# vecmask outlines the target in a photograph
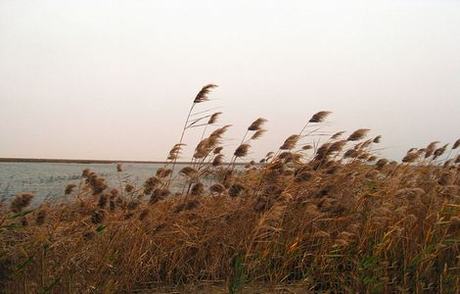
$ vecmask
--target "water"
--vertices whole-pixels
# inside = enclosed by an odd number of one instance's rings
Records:
[[[32,192],[35,194],[34,203],[40,202],[46,199],[53,200],[61,198],[64,194],[64,190],[67,184],[79,184],[81,176],[83,170],[88,168],[94,171],[99,175],[105,178],[110,187],[119,187],[120,179],[127,179],[131,182],[138,185],[142,185],[147,178],[154,175],[157,169],[163,166],[163,164],[152,164],[126,163],[122,165],[123,169],[123,173],[117,173],[116,168],[116,164],[89,164],[67,163],[27,163],[20,162],[16,163],[0,163],[0,199],[7,200],[19,192]],[[180,170],[181,166],[175,169]]]

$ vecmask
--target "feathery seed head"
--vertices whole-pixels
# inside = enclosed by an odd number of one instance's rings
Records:
[[[380,143],[381,141],[382,136],[380,135],[376,136],[373,140],[373,143]]]
[[[194,100],[194,103],[201,103],[209,100],[208,95],[212,89],[216,88],[218,86],[213,84],[209,84],[207,85],[206,85],[199,91]]]
[[[301,136],[295,134],[290,136],[284,141],[284,142],[280,148],[282,150],[289,150],[293,149],[296,145]]]
[[[425,149],[425,158],[431,157],[434,153],[434,152],[436,149],[436,147],[439,142],[440,141],[433,141],[435,142],[431,142]]]
[[[164,199],[165,198],[170,195],[170,191],[168,189],[162,188],[158,188],[153,191],[153,192],[150,199],[149,204],[154,204],[159,201]]]
[[[222,146],[218,146],[220,147],[216,147],[213,151],[213,154],[218,155],[216,154],[220,154],[223,149],[223,147]]]
[[[231,185],[228,191],[229,196],[232,197],[236,197],[240,195],[246,188],[244,185],[238,183],[234,183],[236,184]]]
[[[323,122],[327,117],[327,116],[331,114],[333,112],[327,111],[321,111],[316,113],[310,118],[309,122],[312,123],[316,123]]]
[[[459,139],[457,140],[456,140],[452,147],[453,150],[457,149],[460,145],[460,139]]]
[[[379,159],[376,163],[376,165],[378,169],[382,169],[388,162],[388,160],[386,159]]]
[[[346,131],[344,131],[340,131],[335,133],[329,138],[333,140],[340,138],[345,132]]]
[[[344,148],[348,141],[346,140],[340,140],[331,144],[330,147],[328,151],[329,153],[336,152],[341,152],[343,148]]]
[[[65,189],[64,194],[67,195],[71,194],[76,186],[75,184],[68,184]]]
[[[179,144],[175,144],[170,151],[167,159],[173,161],[178,159],[181,152],[182,152],[183,146],[185,146],[185,144],[181,143],[177,143]]]
[[[196,176],[198,172],[197,170],[189,166],[185,166],[187,167],[182,168],[179,173],[184,176],[191,178]]]
[[[234,156],[238,158],[245,157],[248,153],[250,146],[249,144],[242,144],[235,150],[234,155]]]
[[[220,194],[224,192],[225,190],[225,186],[219,183],[215,184],[214,184],[209,188],[211,193],[218,194]]]
[[[84,169],[82,172],[82,176],[83,178],[87,178],[89,175],[91,171],[89,170],[91,169]]]
[[[33,197],[34,197],[34,194],[29,192],[23,192],[25,193],[21,193],[17,194],[11,203],[10,207],[11,211],[16,213],[21,212],[23,208],[27,207],[31,202]]]
[[[404,158],[403,157],[402,162],[406,163],[410,163],[416,161],[419,157],[420,154],[417,152],[408,152]]]
[[[443,145],[445,146],[439,148],[434,151],[433,155],[433,159],[435,159],[443,155],[445,152],[448,146],[448,144]]]
[[[367,134],[370,130],[371,129],[359,129],[355,131],[348,137],[347,141],[357,141],[363,139]]]
[[[262,128],[263,125],[267,120],[263,118],[258,118],[252,123],[251,124],[248,128],[249,131],[256,131]]]
[[[218,166],[222,164],[223,162],[224,155],[222,154],[218,154],[213,160],[212,165],[214,166]]]
[[[151,194],[153,190],[163,183],[162,182],[157,176],[152,176],[154,177],[149,177],[144,183],[144,194]]]
[[[125,190],[128,194],[129,193],[133,192],[135,188],[134,186],[130,184],[126,184],[125,186]]]
[[[204,192],[204,185],[202,183],[198,182],[193,185],[190,192],[192,196],[199,196],[203,194]]]
[[[212,114],[209,119],[208,122],[209,125],[214,124],[216,121],[217,123],[217,121],[219,117],[222,113],[223,112],[217,112],[213,114]]]
[[[105,218],[105,214],[104,210],[100,209],[98,209],[94,211],[91,216],[91,222],[94,224],[99,224],[103,222]]]
[[[250,139],[253,140],[259,139],[266,131],[265,129],[260,129],[258,130],[252,135]]]
[[[172,170],[167,168],[161,167],[163,168],[159,168],[156,172],[156,176],[159,178],[165,178],[169,176],[170,174],[171,176]]]
[[[36,223],[37,225],[41,225],[44,224],[47,214],[47,210],[43,209],[41,209],[38,213],[36,217]]]

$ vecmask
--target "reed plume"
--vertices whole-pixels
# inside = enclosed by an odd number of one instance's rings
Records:
[[[135,188],[134,186],[130,184],[126,184],[125,186],[125,190],[127,193],[131,193],[134,192]]]
[[[258,118],[253,122],[251,123],[247,130],[250,131],[256,131],[260,130],[265,122],[267,122],[267,120],[263,118]]]
[[[348,149],[343,155],[343,158],[357,158],[359,156],[360,152],[360,151],[355,148],[350,148],[352,149]]]
[[[156,172],[156,176],[160,178],[161,180],[161,178],[165,178],[169,177],[172,173],[172,169],[170,169],[162,167],[163,168],[159,168]]]
[[[89,175],[91,171],[89,170],[91,169],[84,169],[82,172],[82,176],[83,178],[87,178]]]
[[[95,224],[99,224],[103,222],[105,218],[105,214],[104,210],[100,209],[96,209],[91,215],[91,219],[90,217],[92,223]]]
[[[222,194],[225,190],[225,186],[219,183],[215,183],[217,184],[214,184],[209,188],[211,193],[218,194]]]
[[[357,141],[363,139],[367,134],[370,130],[371,129],[359,129],[355,131],[348,137],[347,141]]]
[[[370,162],[377,160],[376,159],[378,158],[374,155],[372,155],[366,160]]]
[[[313,178],[313,173],[309,171],[302,171],[295,174],[295,178],[294,178],[296,182],[300,183],[302,182],[306,182]]]
[[[168,196],[170,195],[170,191],[168,189],[164,188],[156,188],[152,193],[149,202],[149,204],[153,205],[154,204],[164,199]]]
[[[213,114],[212,114],[209,119],[208,121],[208,125],[210,125],[216,123],[219,117],[222,113],[223,112],[217,112]]]
[[[144,194],[151,194],[153,191],[155,189],[161,185],[162,185],[162,181],[156,176],[152,176],[154,177],[149,177],[144,183]]]
[[[187,167],[182,168],[179,173],[184,176],[190,178],[191,178],[195,177],[198,173],[199,172],[195,169],[189,166],[185,166]]]
[[[38,213],[36,217],[36,219],[35,221],[38,226],[39,224],[39,226],[44,224],[46,219],[47,214],[47,210],[43,209],[41,209]]]
[[[105,208],[106,204],[107,204],[108,198],[106,195],[106,194],[103,193],[99,195],[99,198],[97,206],[102,209]]]
[[[448,146],[448,144],[443,145],[445,146],[439,148],[435,150],[433,154],[433,158],[434,160],[443,155],[445,152]]]
[[[335,140],[341,137],[345,132],[346,131],[341,131],[334,133],[330,138],[331,140]]]
[[[439,142],[440,141],[433,141],[435,142],[431,142],[425,149],[425,158],[427,158],[431,157],[436,149],[436,147]]]
[[[73,191],[76,186],[75,184],[68,184],[65,189],[64,194],[66,195],[70,195]]]
[[[178,159],[180,154],[181,154],[183,147],[186,145],[182,143],[178,143],[173,146],[169,152],[169,154],[167,158],[168,160],[175,161]]]
[[[298,135],[292,135],[288,137],[281,146],[280,149],[281,150],[292,150],[290,149],[296,148],[295,147],[297,143],[300,138],[300,136]]]
[[[326,121],[324,120],[333,112],[327,111],[321,111],[316,113],[310,118],[309,122],[312,123],[318,123]]]
[[[236,184],[231,185],[228,191],[229,196],[232,197],[236,197],[241,195],[246,189],[247,188],[243,185],[238,183],[234,183]]]
[[[193,196],[198,196],[203,194],[205,190],[204,187],[205,186],[201,183],[200,182],[193,184],[193,185],[191,189],[190,194]]]
[[[408,152],[402,160],[405,163],[409,163],[413,162],[419,158],[420,154],[417,152]]]
[[[330,143],[325,143],[319,147],[316,152],[315,159],[319,161],[321,161],[325,159],[329,156],[330,152],[330,149],[332,144]]]
[[[216,147],[213,151],[213,154],[217,155],[220,154],[223,149],[223,147],[222,146],[218,146],[220,147]]]
[[[222,165],[224,156],[223,154],[218,154],[213,160],[212,165],[216,167],[217,166],[218,166]]]
[[[265,129],[261,129],[257,130],[251,137],[250,140],[256,140],[260,138],[266,131]]]
[[[333,142],[330,146],[328,152],[332,153],[336,152],[341,152],[343,148],[344,148],[347,143],[347,140],[338,140],[340,141]]]
[[[213,84],[209,84],[202,87],[202,88],[198,93],[195,98],[193,102],[195,104],[204,102],[209,101],[209,97],[208,96],[211,90],[219,86]]]
[[[22,193],[17,194],[11,203],[10,207],[11,211],[17,213],[23,211],[21,210],[28,206],[29,206],[34,196],[34,194],[33,193],[26,192]]]
[[[373,143],[380,143],[381,141],[382,136],[380,135],[376,136],[373,140]]]
[[[201,140],[198,144],[195,150],[193,157],[196,159],[203,159],[205,158],[215,150],[221,142],[222,137],[231,125],[226,125],[225,127],[219,128],[214,131],[206,138]]]
[[[234,155],[237,158],[245,157],[248,154],[250,146],[249,144],[242,144],[235,150]]]

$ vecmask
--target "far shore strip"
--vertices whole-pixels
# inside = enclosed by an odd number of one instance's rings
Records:
[[[160,161],[152,161],[118,160],[103,160],[81,159],[53,159],[31,158],[0,158],[0,163],[42,163],[66,163],[89,164],[106,164],[125,163],[148,164],[165,164],[168,162]],[[182,162],[178,161],[177,164],[191,164],[191,162],[182,161]],[[236,165],[244,165],[248,164],[248,162],[237,162]]]

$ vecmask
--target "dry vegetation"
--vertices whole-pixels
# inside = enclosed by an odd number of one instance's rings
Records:
[[[460,158],[458,154],[460,140],[451,145],[429,144],[426,148],[409,150],[400,164],[376,157],[380,136],[368,138],[369,129],[359,129],[345,137],[343,132],[328,134],[320,127],[330,112],[322,111],[313,115],[299,133],[289,136],[275,152],[271,152],[259,163],[251,162],[244,168],[235,168],[235,162],[244,160],[254,142],[264,134],[265,119],[259,118],[250,125],[230,160],[224,161],[222,150],[223,135],[230,126],[213,127],[221,113],[198,112],[196,108],[207,100],[213,85],[207,85],[201,90],[192,103],[180,140],[168,154],[168,163],[141,186],[120,180],[120,187],[108,187],[105,180],[90,170],[83,171],[80,186],[70,185],[64,190],[69,201],[58,204],[45,203],[34,209],[27,208],[33,196],[27,193],[18,195],[0,210],[0,287],[7,292],[33,292],[74,293],[147,291],[161,287],[213,283],[224,285],[229,292],[236,293],[249,284],[301,285],[301,292],[330,293],[366,292],[371,293],[457,293],[460,288]],[[201,139],[197,145],[190,165],[175,172],[176,162],[184,146],[183,139],[188,130],[196,127],[203,128]],[[170,182],[179,182],[182,188],[171,193]],[[125,172],[120,164],[116,169],[120,175]]]

